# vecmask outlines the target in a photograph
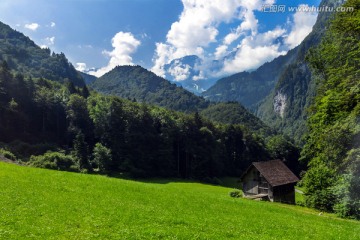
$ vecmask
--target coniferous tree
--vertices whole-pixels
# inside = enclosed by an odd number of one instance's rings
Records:
[[[79,131],[75,137],[74,141],[73,142],[73,154],[77,162],[79,170],[90,170],[90,166],[88,156],[88,146],[85,140],[84,134],[80,131]]]

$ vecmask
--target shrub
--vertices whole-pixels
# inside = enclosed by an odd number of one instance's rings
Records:
[[[7,145],[10,151],[21,157],[28,158],[32,155],[42,155],[49,151],[56,151],[57,147],[53,144],[49,143],[45,143],[31,144],[17,140],[12,142]]]
[[[76,168],[74,159],[69,155],[65,155],[64,153],[58,152],[48,152],[43,155],[35,156],[32,155],[30,158],[29,165],[31,166],[50,169],[61,170],[74,171]]]
[[[237,198],[243,197],[242,196],[242,192],[239,190],[235,189],[229,193],[230,197]]]
[[[5,158],[15,161],[17,160],[15,155],[9,151],[2,148],[0,148],[0,154],[4,156]]]

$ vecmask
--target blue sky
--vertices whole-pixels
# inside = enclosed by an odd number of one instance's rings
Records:
[[[155,72],[159,75],[164,75],[163,65],[174,59],[194,54],[203,59],[202,74],[206,76],[205,68],[207,60],[220,60],[232,53],[233,59],[227,58],[226,63],[219,74],[229,74],[245,70],[251,70],[296,46],[308,33],[315,21],[317,13],[296,13],[285,11],[285,13],[267,13],[261,12],[261,6],[275,4],[290,6],[298,6],[302,4],[318,6],[320,0],[177,0],[31,0],[0,0],[0,20],[28,36],[41,46],[46,46],[56,52],[64,52],[71,62],[80,69],[100,68],[99,72],[91,72],[96,75],[104,74],[116,65],[127,64],[139,64]],[[173,74],[183,74],[187,72],[183,65]]]

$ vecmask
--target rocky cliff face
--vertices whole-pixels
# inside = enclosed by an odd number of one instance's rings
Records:
[[[325,12],[319,14],[317,21],[313,28],[313,30],[298,47],[296,55],[294,59],[281,73],[274,88],[269,95],[256,106],[256,115],[269,125],[295,138],[299,143],[303,134],[307,131],[305,122],[307,118],[307,109],[312,102],[316,89],[316,85],[307,63],[306,57],[310,49],[318,45],[327,28],[329,21],[333,14]],[[335,6],[339,5],[344,1],[328,0],[323,0],[320,6]]]
[[[286,101],[287,99],[286,95],[281,93],[282,92],[277,92],[274,98],[273,109],[273,111],[277,114],[282,118],[284,117],[284,113],[286,108]]]

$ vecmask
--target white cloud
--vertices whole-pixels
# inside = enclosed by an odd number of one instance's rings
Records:
[[[248,25],[248,29],[252,28],[252,35],[249,35],[243,38],[237,48],[236,54],[234,58],[226,60],[221,74],[232,74],[238,72],[256,69],[264,63],[272,60],[280,55],[284,55],[289,50],[300,44],[307,35],[311,32],[312,28],[316,21],[317,13],[303,12],[297,12],[291,17],[292,21],[289,20],[288,24],[292,25],[289,34],[286,29],[279,27],[264,33],[259,33],[253,30],[254,28],[254,24],[247,24],[247,19],[244,20],[236,31],[236,36],[240,36],[243,31],[239,31],[240,27]],[[227,39],[232,37],[231,35],[227,35],[224,40],[223,45],[218,47],[216,54],[220,55],[220,54],[224,55],[227,44],[233,42]],[[283,39],[286,45],[281,45],[275,41],[278,39]],[[299,7],[305,7],[308,5],[301,5]]]
[[[230,74],[243,71],[256,69],[264,63],[272,60],[280,55],[286,54],[286,51],[280,49],[280,44],[275,41],[278,38],[282,36],[286,33],[286,30],[278,27],[273,30],[268,31],[264,33],[260,33],[254,36],[248,36],[244,38],[238,46],[235,56],[231,59],[227,59],[224,63],[224,67],[221,74]]]
[[[51,28],[53,28],[57,25],[56,24],[55,22],[51,22],[50,25]]]
[[[218,25],[223,22],[230,22],[233,18],[237,18],[239,14],[239,9],[243,0],[214,0],[210,1],[206,0],[182,0],[184,8],[178,20],[172,24],[171,28],[167,34],[167,38],[166,43],[157,43],[156,46],[157,46],[152,71],[159,75],[164,76],[163,66],[174,59],[183,57],[187,55],[194,55],[202,56],[204,53],[204,48],[208,47],[210,43],[217,42],[218,30]]]
[[[168,45],[163,43],[156,43],[156,49],[155,53],[156,55],[153,60],[154,64],[153,68],[151,69],[152,71],[160,76],[164,77],[165,76],[165,72],[163,68],[165,64],[170,60],[168,59],[172,59],[172,53],[174,48],[172,48]]]
[[[104,50],[103,53],[106,56],[110,57],[108,65],[99,69],[96,71],[91,71],[88,73],[96,76],[99,77],[103,75],[111,70],[117,66],[122,65],[133,65],[132,59],[131,55],[136,51],[141,42],[134,37],[132,33],[128,32],[124,32],[120,31],[112,39],[112,45],[114,49],[111,51]]]
[[[49,46],[50,45],[54,45],[55,41],[55,37],[53,36],[51,37],[49,37],[45,38],[45,39]]]
[[[263,4],[273,4],[274,0],[182,0],[184,8],[178,20],[172,24],[171,28],[167,34],[165,43],[157,43],[155,55],[153,60],[154,64],[152,71],[161,76],[165,75],[163,67],[171,61],[189,55],[196,55],[202,58],[207,58],[212,55],[217,59],[219,59],[229,54],[228,47],[235,41],[250,31],[250,35],[256,35],[257,31],[258,23],[254,13],[255,10],[260,10]],[[240,20],[241,24],[227,35],[216,49],[214,53],[207,52],[207,49],[211,43],[218,43],[219,27],[220,23],[229,23],[235,20]]]
[[[171,29],[168,31],[165,42],[156,43],[156,49],[153,60],[154,65],[151,70],[160,76],[164,76],[168,74],[172,75],[176,81],[183,80],[192,71],[184,66],[180,66],[176,65],[165,72],[164,65],[169,63],[173,60],[190,55],[196,55],[201,58],[200,65],[195,67],[200,76],[193,76],[193,79],[198,79],[212,77],[217,77],[243,71],[247,71],[256,69],[264,63],[272,60],[280,55],[284,55],[289,50],[297,46],[311,31],[317,17],[317,13],[301,12],[295,12],[286,25],[278,26],[273,29],[263,32],[259,31],[259,21],[256,17],[256,11],[260,11],[264,5],[276,4],[274,0],[182,0],[184,8],[178,20],[172,24]],[[220,28],[220,24],[229,24],[235,22],[239,22],[238,26],[230,30],[222,39],[218,39]],[[224,60],[223,65],[215,65],[215,69],[211,69],[211,62],[214,60]],[[304,7],[308,5],[298,5]]]
[[[86,44],[84,45],[78,45],[77,47],[80,49],[93,49],[94,47],[90,44]]]
[[[260,5],[259,3],[255,1],[252,2],[249,2],[240,14],[240,18],[242,21],[240,25],[234,30],[227,34],[223,40],[223,44],[217,47],[216,50],[215,55],[216,59],[219,59],[229,54],[228,47],[242,36],[246,36],[247,31],[251,35],[256,35],[258,26],[258,20],[257,20],[253,11],[261,6]],[[257,3],[253,6],[252,3]]]
[[[42,39],[43,44],[39,47],[43,48],[49,48],[49,47],[54,45],[55,41],[55,37],[53,36],[51,37],[47,37],[44,39]]]
[[[236,55],[233,59],[225,61],[223,71],[224,74],[231,74],[248,70],[256,69],[264,63],[272,60],[282,54],[286,54],[286,51],[282,52],[279,52],[279,45],[258,46],[252,47],[248,45],[244,45],[237,51]]]
[[[35,31],[41,26],[37,23],[31,23],[29,24],[25,24],[24,27],[30,30]]]
[[[312,30],[312,28],[316,21],[317,17],[317,12],[303,12],[299,11],[294,14],[292,18],[293,22],[293,27],[292,25],[291,31],[285,40],[286,44],[288,44],[290,48],[293,48],[300,44],[303,40]],[[306,4],[302,4],[297,7],[305,9],[310,6]]]
[[[175,63],[175,65],[169,69],[169,73],[174,77],[176,81],[182,81],[186,79],[190,76],[190,66],[186,64],[184,65],[177,63]]]
[[[83,72],[87,70],[87,66],[86,63],[76,63],[76,65],[75,69],[79,71]]]
[[[228,54],[228,46],[226,45],[221,45],[216,48],[215,57],[217,59],[219,59],[223,57]]]

